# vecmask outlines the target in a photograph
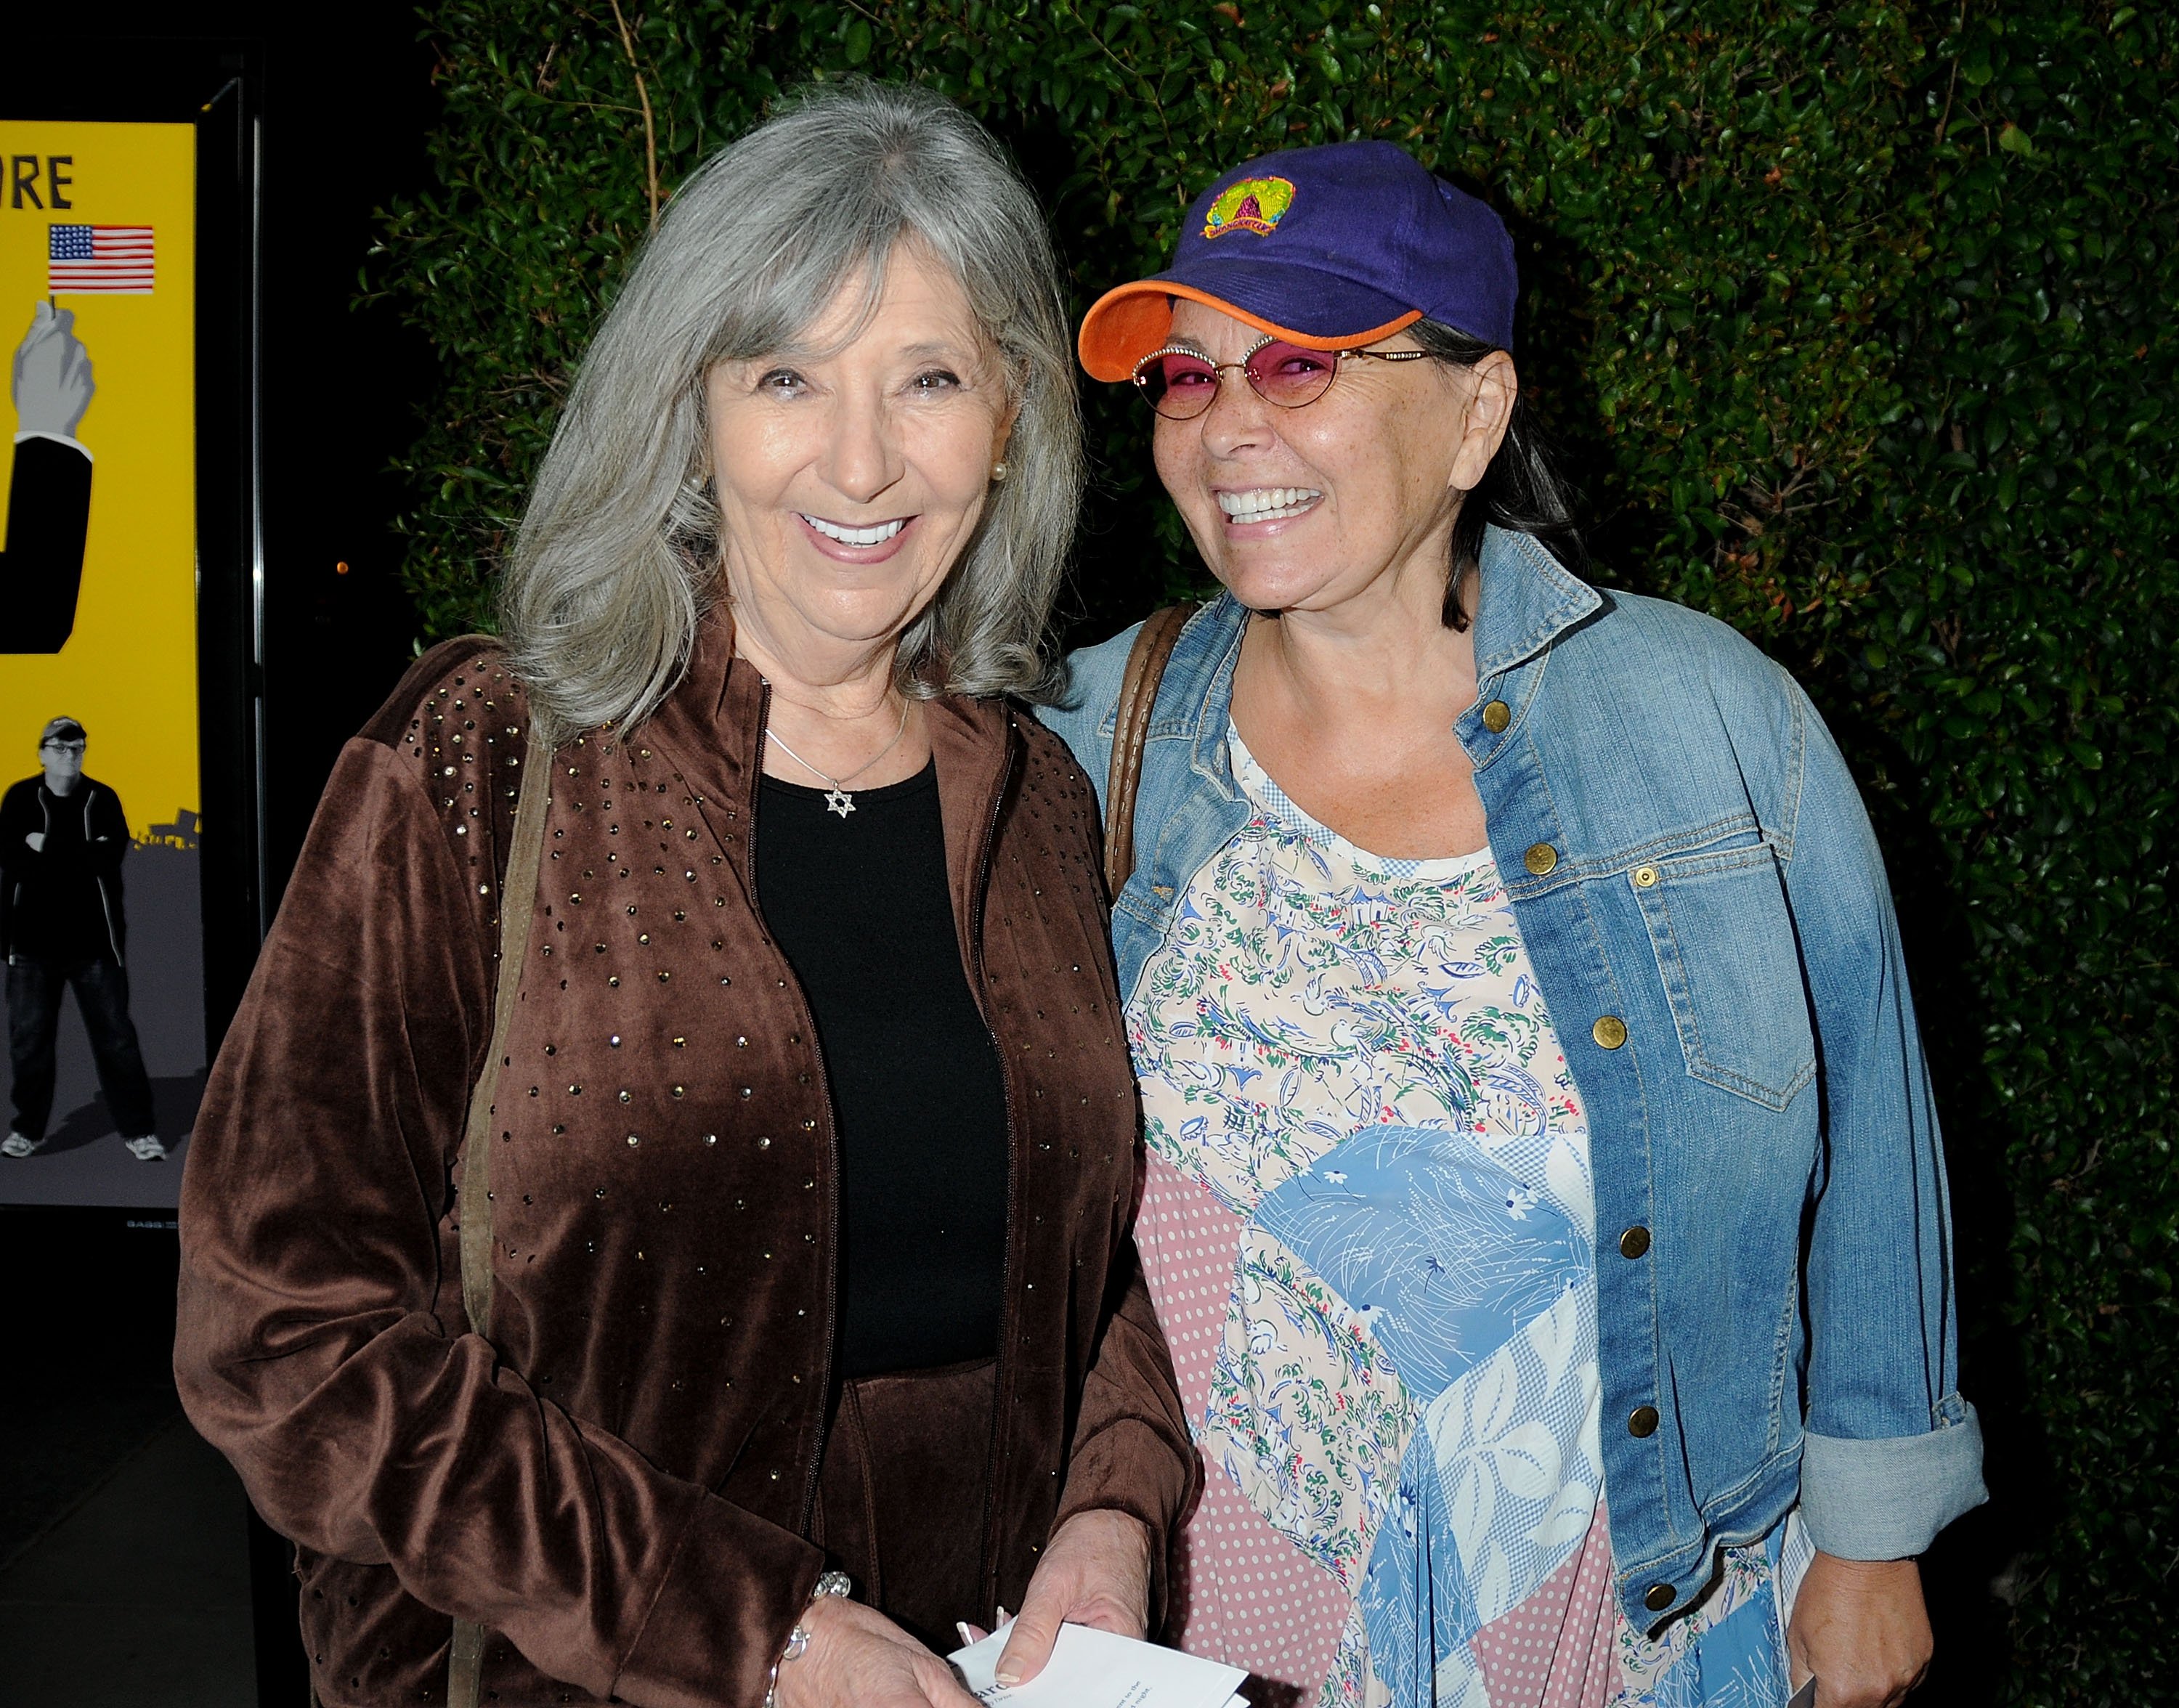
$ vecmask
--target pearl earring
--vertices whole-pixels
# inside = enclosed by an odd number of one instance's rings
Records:
[[[1003,459],[994,463],[991,472],[991,478],[994,482],[1002,482],[1006,479],[1008,471],[1008,463]]]

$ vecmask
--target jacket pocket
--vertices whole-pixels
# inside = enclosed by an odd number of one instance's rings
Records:
[[[1814,1076],[1814,1048],[1799,953],[1775,855],[1768,843],[1637,865],[1627,877],[1643,912],[1690,1076],[1775,1110],[1783,1110]]]

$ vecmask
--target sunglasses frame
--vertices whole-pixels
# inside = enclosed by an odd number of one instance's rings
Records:
[[[1131,374],[1131,382],[1154,413],[1168,420],[1195,420],[1214,407],[1227,370],[1238,370],[1256,396],[1274,407],[1292,410],[1308,407],[1328,394],[1346,360],[1356,357],[1394,363],[1427,359],[1430,353],[1421,349],[1381,351],[1357,347],[1321,351],[1277,335],[1265,334],[1238,362],[1221,364],[1212,363],[1204,351],[1169,342],[1139,359]],[[1335,357],[1331,375],[1320,391],[1298,403],[1283,403],[1265,393],[1249,370],[1249,364],[1263,350],[1276,343]],[[1204,363],[1214,375],[1214,391],[1202,408],[1187,415],[1167,415],[1149,395],[1146,377],[1147,364],[1166,355],[1185,355]]]

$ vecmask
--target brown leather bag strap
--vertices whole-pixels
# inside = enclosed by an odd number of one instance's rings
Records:
[[[509,858],[501,882],[499,955],[490,1048],[469,1100],[464,1136],[459,1234],[462,1295],[470,1329],[488,1335],[494,1289],[492,1259],[491,1139],[497,1087],[505,1059],[535,909],[549,809],[548,783],[522,790],[508,835]],[[479,1708],[485,1633],[480,1626],[458,1618],[454,1623],[448,1663],[448,1708]],[[549,777],[549,771],[532,767],[530,775]],[[524,757],[530,731],[524,729]]]
[[[1164,671],[1181,632],[1198,607],[1180,604],[1156,611],[1143,624],[1130,650],[1117,707],[1106,811],[1105,868],[1109,895],[1116,901],[1134,869],[1134,816],[1147,736]]]
[[[448,1662],[448,1708],[480,1708],[484,1628],[471,1622],[457,1619],[454,1623]]]

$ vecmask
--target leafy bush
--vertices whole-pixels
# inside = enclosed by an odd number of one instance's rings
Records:
[[[810,77],[912,77],[952,95],[1005,135],[1046,196],[1079,309],[1106,286],[1161,265],[1188,197],[1222,168],[1270,148],[1354,136],[1388,137],[1492,200],[1517,232],[1525,273],[1522,372],[1586,493],[1600,575],[1719,613],[1807,680],[1856,761],[1889,851],[1948,1121],[1960,1234],[1968,1388],[1984,1411],[1998,1502],[1954,1544],[1955,1635],[1994,1579],[2000,1640],[1946,1657],[1956,1694],[2100,1705],[2173,1694],[2179,1477],[2160,1444],[2176,1423],[2173,1037],[2179,1019],[2171,874],[2179,671],[2175,671],[2175,200],[2179,170],[2172,25],[2133,6],[1513,0],[1506,4],[908,0],[446,0],[430,14],[446,104],[435,194],[390,213],[375,278],[436,342],[446,379],[415,454],[409,580],[434,635],[484,622],[491,573],[589,331],[661,196],[785,88]],[[1074,580],[1077,632],[1106,633],[1201,577],[1148,467],[1144,425],[1114,388],[1089,388],[1100,467]]]

